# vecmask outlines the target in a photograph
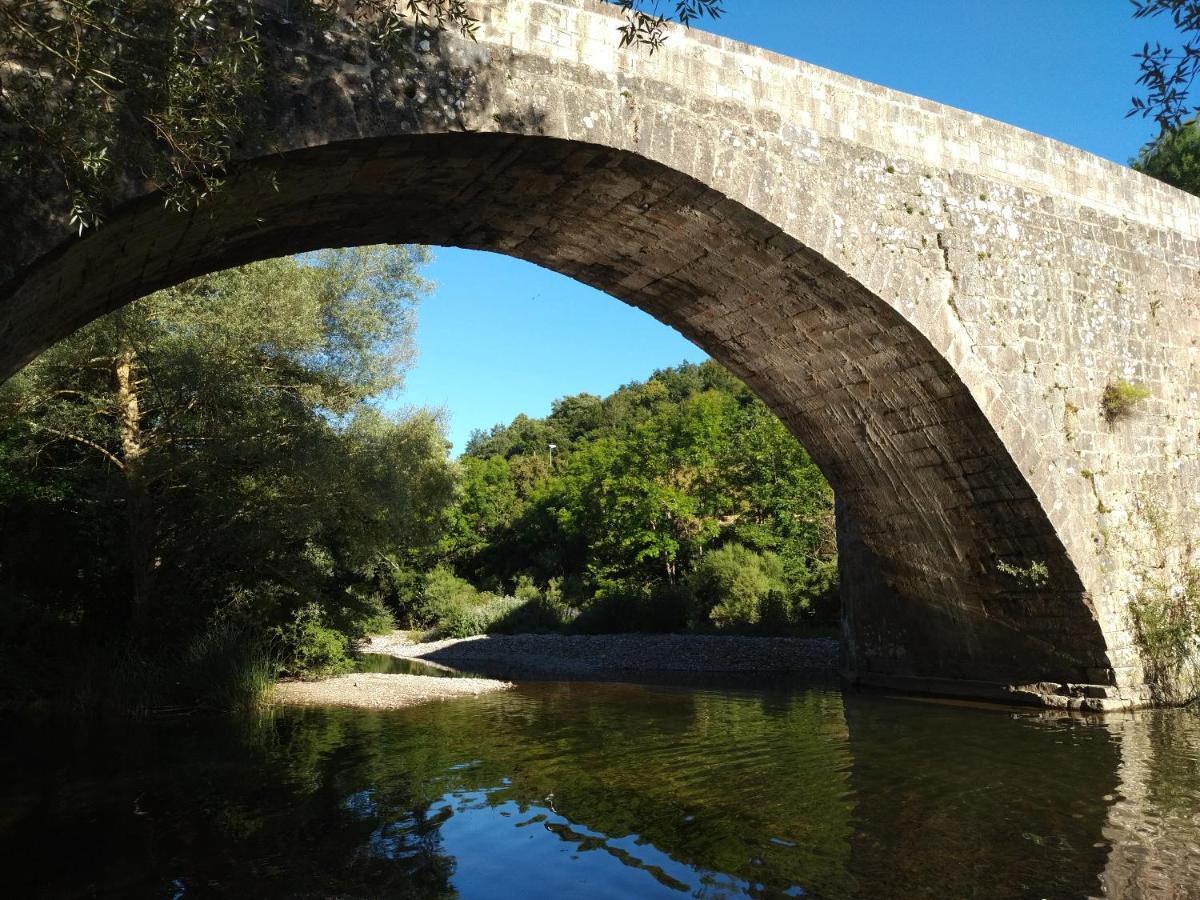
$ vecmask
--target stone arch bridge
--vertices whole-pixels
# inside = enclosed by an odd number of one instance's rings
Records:
[[[417,242],[494,250],[532,261],[601,289],[679,330],[744,379],[807,446],[838,492],[844,582],[847,672],[863,682],[1101,709],[1183,697],[1187,686],[1164,690],[1158,662],[1140,651],[1129,613],[1130,599],[1182,579],[1200,531],[1200,301],[1200,200],[1047,138],[704,33],[676,31],[655,55],[619,48],[615,11],[591,0],[494,0],[482,5],[478,41],[424,34],[401,66],[337,26],[318,30],[287,19],[280,0],[263,4],[268,59],[276,74],[263,133],[245,148],[224,191],[189,214],[165,210],[149,185],[131,182],[105,225],[78,238],[54,199],[4,210],[13,234],[0,263],[0,378],[9,376],[44,348],[100,314],[183,278],[256,259],[324,247],[379,242]],[[1101,415],[1104,388],[1122,379],[1150,391],[1131,417],[1110,423]]]

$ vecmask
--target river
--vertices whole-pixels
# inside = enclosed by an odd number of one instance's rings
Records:
[[[836,683],[774,683],[768,688],[532,681],[507,692],[382,713],[342,709],[281,709],[254,719],[183,716],[87,729],[8,722],[0,754],[0,839],[5,850],[5,897],[377,897],[552,898],[733,897],[917,898],[1200,897],[1200,712],[1182,709],[1086,720],[1021,710],[843,692]]]

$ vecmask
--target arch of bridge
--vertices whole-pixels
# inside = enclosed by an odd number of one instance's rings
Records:
[[[165,210],[148,185],[131,182],[107,224],[81,238],[71,235],[60,199],[26,205],[0,279],[0,378],[104,311],[186,277],[259,258],[328,246],[408,241],[494,250],[524,258],[599,288],[675,327],[745,379],[809,448],[840,497],[849,667],[862,678],[932,685],[969,681],[974,692],[1041,682],[1092,687],[1032,689],[1054,704],[1085,696],[1097,706],[1137,703],[1149,698],[1125,609],[1151,565],[1182,566],[1200,479],[1196,278],[1200,254],[1200,201],[1094,157],[1014,128],[702,33],[679,32],[653,57],[618,48],[613,11],[588,0],[498,0],[485,6],[478,42],[429,34],[403,67],[337,29],[316,32],[283,18],[281,5],[265,18],[273,80],[266,124],[222,193],[188,214]],[[1152,392],[1134,426],[1112,427],[1101,418],[1100,394],[1116,376],[1143,382]],[[1147,497],[1184,532],[1177,546],[1158,547],[1143,514]],[[1049,572],[1040,585],[1004,572],[1036,562]]]

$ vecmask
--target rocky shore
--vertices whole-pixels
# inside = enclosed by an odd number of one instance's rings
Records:
[[[470,671],[505,671],[505,677],[517,677],[521,674],[558,675],[569,677],[617,675],[636,672],[745,673],[768,672],[836,672],[838,665],[839,641],[826,638],[753,637],[676,634],[566,635],[546,634],[493,635],[415,643],[404,631],[369,639],[362,651],[424,661]]]

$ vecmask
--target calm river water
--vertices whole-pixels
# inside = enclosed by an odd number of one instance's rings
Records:
[[[8,897],[381,897],[549,898],[738,897],[912,898],[1200,897],[1200,712],[1171,711],[1089,721],[1026,712],[844,693],[834,685],[777,685],[769,689],[549,682],[525,684],[510,692],[392,712],[287,709],[260,720],[185,718],[103,730],[9,727],[0,748],[1,893]]]

